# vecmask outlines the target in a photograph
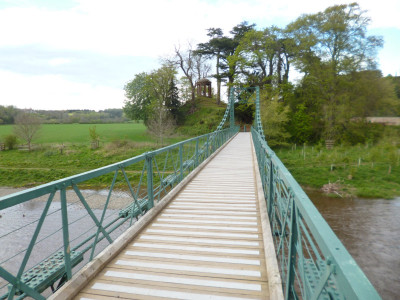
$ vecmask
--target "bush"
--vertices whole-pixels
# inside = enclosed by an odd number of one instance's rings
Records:
[[[14,149],[17,144],[17,136],[13,134],[8,134],[4,139],[4,141],[5,147],[9,149],[10,150]]]

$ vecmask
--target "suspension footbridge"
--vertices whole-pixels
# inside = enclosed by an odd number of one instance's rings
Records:
[[[20,245],[0,264],[0,299],[22,299],[26,297],[37,299],[110,299],[114,298],[141,299],[381,299],[375,289],[292,176],[267,144],[262,131],[258,88],[246,89],[247,101],[254,101],[256,109],[254,125],[250,132],[240,132],[234,123],[234,102],[244,100],[240,89],[231,89],[228,106],[221,122],[216,131],[117,163],[0,198],[0,212],[5,213],[16,206],[31,202],[40,203],[41,212],[37,218],[8,231],[0,237],[0,247],[13,248],[12,236],[22,231],[31,237],[25,246]],[[110,183],[102,201],[94,201],[84,190],[85,183],[98,176]]]

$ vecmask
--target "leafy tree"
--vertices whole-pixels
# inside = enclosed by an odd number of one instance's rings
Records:
[[[311,138],[313,128],[312,125],[312,120],[311,116],[307,113],[306,108],[304,104],[299,104],[297,107],[296,112],[291,116],[290,121],[289,130],[293,141],[297,143],[302,144],[310,141],[310,136]]]
[[[247,84],[252,85],[264,86],[266,84],[271,84],[274,73],[274,63],[276,52],[275,50],[276,46],[276,37],[268,28],[263,31],[251,31],[245,34],[236,50],[235,55],[229,58],[231,64],[236,64],[240,70],[240,73]]]
[[[236,68],[235,78],[237,83],[252,86],[257,85],[263,88],[275,89],[280,95],[280,100],[284,100],[287,95],[288,87],[290,87],[289,78],[289,73],[291,64],[296,52],[296,46],[294,40],[287,31],[273,26],[262,30],[250,30],[245,32],[240,41],[233,54],[228,57],[229,64]]]
[[[229,43],[229,39],[223,36],[223,32],[221,28],[209,28],[207,36],[211,39],[206,43],[202,43],[198,44],[197,54],[204,56],[208,58],[216,58],[216,73],[214,76],[217,81],[217,104],[220,104],[221,86],[222,77],[220,74],[220,69],[221,67],[220,62],[221,56],[225,48],[227,43]]]
[[[15,117],[14,133],[18,136],[18,137],[26,142],[28,146],[29,152],[31,149],[31,144],[33,140],[37,135],[41,127],[41,121],[39,117],[34,113],[28,113],[24,112],[19,114]]]
[[[235,118],[242,124],[252,124],[254,120],[254,104],[236,103],[235,104]]]
[[[12,106],[4,106],[0,105],[0,124],[13,124],[15,116],[19,113],[19,111],[16,107]]]
[[[170,85],[167,97],[166,98],[165,105],[168,110],[171,114],[176,123],[180,122],[182,118],[182,115],[180,111],[181,102],[179,100],[179,91],[175,83],[175,79],[174,78],[170,81]]]
[[[238,71],[238,67],[235,63],[229,60],[230,57],[235,54],[237,48],[247,32],[253,31],[256,25],[257,24],[251,24],[249,25],[247,21],[243,21],[243,22],[233,27],[233,28],[229,33],[233,36],[230,38],[230,42],[226,43],[222,59],[221,67],[223,71],[222,76],[228,79],[228,85],[233,85],[235,77]]]
[[[233,84],[234,78],[236,71],[236,64],[228,62],[228,57],[234,54],[235,50],[244,34],[248,31],[252,30],[255,26],[255,24],[247,25],[249,24],[245,21],[234,27],[230,33],[233,37],[225,37],[221,28],[208,28],[208,35],[211,39],[206,43],[199,43],[196,53],[207,58],[216,58],[216,73],[214,77],[217,81],[217,104],[220,104],[221,95],[221,83],[224,78],[228,79],[229,84]]]
[[[89,135],[91,139],[92,147],[92,149],[97,149],[99,146],[99,135],[96,129],[96,126],[91,126],[93,127],[89,127]]]
[[[151,83],[150,76],[143,72],[144,73],[137,74],[134,79],[126,84],[124,88],[127,100],[125,100],[123,110],[127,117],[133,120],[137,121],[142,120],[146,122],[148,118],[149,108],[152,99],[151,90]]]
[[[267,96],[268,95],[266,91],[262,91],[260,98],[260,103],[261,115],[264,133],[267,141],[270,146],[287,145],[287,141],[290,137],[290,135],[286,129],[287,124],[289,120],[289,112],[290,110],[288,106],[282,102],[278,101],[276,97],[272,98]]]
[[[171,82],[175,80],[175,77],[177,73],[175,66],[171,62],[166,62],[158,69],[154,71],[149,74],[150,92],[152,103],[157,102],[159,106],[166,106],[169,97],[171,93]]]
[[[296,58],[296,66],[305,74],[304,81],[318,87],[319,90],[317,94],[318,100],[321,104],[322,118],[324,122],[324,136],[328,139],[335,139],[340,133],[342,124],[349,121],[353,116],[350,109],[352,104],[348,88],[357,82],[350,83],[348,75],[375,67],[375,55],[378,48],[382,46],[382,38],[375,36],[368,36],[366,28],[370,20],[356,3],[345,5],[336,5],[316,14],[302,16],[288,26],[296,40],[297,45],[303,44]]]

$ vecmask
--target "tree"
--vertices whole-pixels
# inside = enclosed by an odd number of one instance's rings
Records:
[[[230,63],[237,65],[240,71],[240,74],[244,76],[245,84],[263,86],[266,84],[271,84],[274,73],[274,61],[276,54],[276,37],[268,28],[263,31],[251,31],[245,34],[236,50],[235,55],[230,57]]]
[[[236,64],[228,62],[228,57],[234,54],[235,50],[244,34],[248,31],[252,30],[255,26],[255,24],[250,25],[245,21],[233,28],[230,32],[233,37],[224,36],[221,28],[208,28],[208,35],[211,39],[206,43],[199,43],[196,53],[207,58],[216,58],[216,73],[214,77],[217,81],[217,104],[220,104],[221,84],[223,79],[227,77],[229,85],[233,84],[235,72],[236,72]]]
[[[149,118],[146,125],[150,133],[158,138],[158,140],[162,145],[164,138],[172,133],[175,125],[175,121],[170,111],[175,109],[177,105],[175,81],[176,71],[174,64],[165,61],[162,67],[150,73],[149,77],[151,84],[151,89],[150,89],[152,100],[149,109]]]
[[[172,116],[175,122],[178,123],[180,122],[182,117],[180,111],[181,102],[179,100],[179,91],[175,83],[175,79],[173,78],[170,82],[170,86],[167,97],[165,102],[165,106]]]
[[[356,85],[357,81],[349,82],[349,75],[358,72],[375,68],[375,57],[377,49],[382,46],[382,38],[375,36],[368,36],[366,28],[370,20],[356,3],[346,5],[336,5],[328,8],[324,11],[311,15],[304,15],[288,26],[294,37],[297,45],[302,45],[296,59],[296,65],[306,76],[302,79],[312,86],[317,86],[319,90],[318,96],[321,103],[322,118],[324,122],[324,135],[326,139],[336,139],[340,133],[341,124],[349,121],[353,116],[351,107],[352,103],[348,87]]]
[[[277,97],[269,97],[266,91],[262,91],[260,98],[260,103],[261,115],[264,133],[267,141],[270,146],[283,145],[287,145],[287,140],[289,139],[290,135],[286,129],[286,126],[289,120],[289,107],[285,104],[283,102],[277,101]]]
[[[207,78],[208,77],[211,70],[211,66],[210,65],[206,63],[206,59],[200,55],[196,54],[195,54],[193,58],[194,58],[194,66],[196,74],[196,79],[197,81],[203,78]]]
[[[302,144],[309,141],[312,134],[313,127],[312,126],[312,117],[307,113],[306,108],[304,104],[300,104],[296,107],[296,111],[292,115],[289,122],[290,124],[289,128],[292,139],[296,143]]]
[[[89,127],[89,135],[91,139],[91,145],[92,149],[97,149],[99,146],[99,134],[97,133],[96,126],[92,126],[94,127]]]
[[[157,102],[159,106],[166,106],[169,95],[170,97],[171,82],[175,80],[175,77],[177,73],[175,66],[173,63],[167,61],[163,63],[163,65],[158,69],[154,71],[149,74],[150,91],[152,106],[154,109],[154,103]]]
[[[273,26],[260,31],[254,30],[250,30],[245,32],[234,52],[228,59],[230,65],[235,66],[237,70],[235,76],[238,81],[244,84],[251,85],[257,85],[262,88],[266,85],[276,88],[283,94],[284,86],[289,83],[289,73],[291,62],[294,56],[295,46],[294,41],[286,31]]]
[[[216,62],[216,73],[214,76],[217,81],[217,104],[220,105],[221,85],[222,77],[220,74],[220,70],[221,66],[220,63],[220,59],[226,44],[226,43],[230,42],[228,38],[223,36],[223,31],[219,28],[209,28],[207,36],[211,37],[208,43],[202,43],[198,44],[197,54],[204,56],[208,58],[214,58],[215,56]]]
[[[149,108],[152,99],[151,92],[151,84],[150,77],[147,73],[143,73],[137,74],[134,79],[126,84],[124,88],[125,94],[128,99],[124,101],[124,105],[123,110],[127,117],[133,120],[137,121],[142,120],[146,122],[148,118]]]
[[[19,113],[19,111],[16,107],[12,106],[4,106],[0,105],[0,124],[13,124],[15,116]]]
[[[178,65],[184,74],[187,80],[187,82],[190,86],[191,93],[192,109],[194,109],[195,103],[195,92],[196,88],[195,84],[196,78],[196,67],[199,68],[201,67],[198,64],[202,61],[196,60],[196,56],[192,49],[190,42],[188,45],[189,47],[187,51],[181,51],[179,47],[175,47],[175,60],[169,60],[169,65]]]
[[[188,80],[184,75],[179,81],[179,95],[182,102],[184,103],[191,100],[191,88],[190,84]]]
[[[155,70],[148,74],[144,73],[137,74],[134,79],[125,86],[126,95],[128,99],[125,102],[124,111],[127,116],[135,120],[143,120],[145,124],[146,124],[152,113],[153,105],[154,102],[159,101],[161,105],[166,105],[168,95],[170,94],[171,81],[175,80],[176,72],[175,66],[166,60],[160,68]]]
[[[166,107],[162,105],[158,102],[153,103],[152,113],[150,119],[148,120],[147,127],[150,134],[156,137],[158,142],[163,146],[164,138],[169,136],[173,133],[175,126],[175,122],[171,114]]]
[[[39,117],[34,113],[30,112],[31,113],[21,113],[16,116],[15,119],[14,131],[16,135],[27,143],[29,151],[31,150],[31,145],[32,141],[37,135],[41,127],[41,121]]]
[[[230,61],[229,58],[235,54],[236,50],[246,33],[251,31],[255,29],[256,24],[248,25],[248,21],[244,21],[239,24],[233,27],[230,33],[232,37],[229,44],[228,41],[225,45],[224,54],[223,52],[222,59],[221,67],[223,71],[222,76],[228,78],[228,86],[231,86],[234,82],[234,78],[238,71],[238,67],[235,63]]]

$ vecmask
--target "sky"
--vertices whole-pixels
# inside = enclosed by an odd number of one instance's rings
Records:
[[[302,14],[317,13],[334,4],[346,4],[354,1],[308,0],[297,1],[291,0],[109,0],[0,0],[0,105],[13,105],[19,108],[25,108],[55,110],[70,109],[89,109],[100,110],[108,108],[121,108],[124,104],[124,85],[139,73],[152,71],[160,66],[160,58],[173,55],[174,47],[179,44],[183,50],[189,41],[194,45],[207,41],[206,29],[211,27],[222,28],[226,34],[236,25],[245,20],[251,23],[256,23],[259,29],[274,25],[282,28]],[[400,0],[358,0],[360,5],[371,19],[368,29],[370,34],[383,36],[385,43],[378,55],[379,67],[385,75],[400,75]]]

